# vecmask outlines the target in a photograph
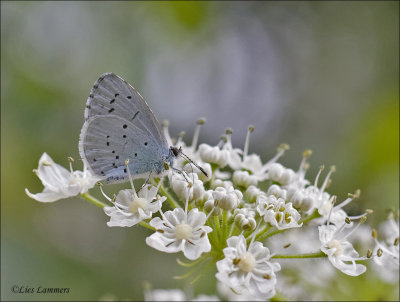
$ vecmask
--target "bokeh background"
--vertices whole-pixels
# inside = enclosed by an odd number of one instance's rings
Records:
[[[170,277],[186,272],[176,264],[177,255],[167,255],[147,247],[144,241],[149,232],[138,227],[126,229],[106,227],[106,215],[98,208],[78,198],[65,199],[51,204],[42,204],[26,197],[25,187],[34,193],[42,191],[41,183],[32,172],[43,152],[47,152],[56,162],[66,166],[68,155],[79,160],[78,141],[86,99],[95,80],[104,72],[112,71],[126,79],[143,95],[160,121],[169,119],[171,133],[176,136],[183,129],[186,133],[186,141],[190,143],[196,119],[206,117],[207,121],[201,132],[200,141],[215,145],[228,126],[234,129],[233,142],[238,147],[243,147],[247,126],[252,124],[256,127],[251,140],[251,151],[259,153],[265,162],[271,157],[280,143],[289,143],[291,148],[280,162],[296,170],[305,149],[313,149],[308,177],[313,180],[320,164],[337,166],[329,191],[343,200],[349,193],[361,188],[362,196],[346,209],[356,214],[368,207],[375,211],[368,221],[374,228],[386,217],[388,208],[398,209],[399,197],[399,3],[386,1],[234,2],[46,2],[1,1],[1,300],[96,300],[108,298],[143,300],[143,281],[149,281],[154,288],[183,288],[185,283]],[[359,278],[343,278],[342,286],[333,287],[326,299],[365,300],[398,299],[398,286],[382,285],[371,271]],[[69,295],[31,295],[13,294],[10,289],[13,284],[23,286],[70,287]],[[192,290],[196,293],[215,293],[215,282],[212,278],[201,278]],[[73,167],[82,169],[81,161],[77,160]],[[117,187],[105,188],[110,195]]]

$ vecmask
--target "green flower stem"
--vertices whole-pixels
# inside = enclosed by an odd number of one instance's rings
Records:
[[[219,218],[219,214],[218,216],[214,216],[215,230],[215,232],[217,236],[217,240],[220,241],[221,233],[220,235],[221,230]]]
[[[224,210],[226,211],[223,211],[223,234],[222,238],[225,239],[227,235],[228,227],[228,211]]]
[[[209,218],[206,223],[206,225],[210,226],[213,230],[208,236],[210,243],[212,247],[216,246],[217,235],[215,229],[216,229],[214,221],[211,216]]]
[[[255,240],[257,240],[271,228],[267,225],[266,227],[259,231],[255,238]]]
[[[321,251],[319,252],[304,254],[296,254],[288,255],[290,254],[284,255],[276,255],[271,258],[280,259],[291,259],[308,258],[317,258],[326,257],[328,256]]]
[[[144,227],[153,231],[157,230],[149,224],[150,223],[144,221],[140,221],[139,224],[140,225],[143,227]]]
[[[172,207],[173,208],[181,208],[181,207],[177,202],[168,192],[164,187],[162,184],[159,189],[164,196],[167,197],[167,200]]]
[[[81,197],[94,204],[95,205],[100,207],[103,208],[107,206],[109,206],[91,195],[87,192],[79,195],[81,196]]]
[[[321,216],[318,212],[317,208],[312,214],[304,218],[299,220],[299,224],[301,223],[305,224],[312,220],[313,219],[317,218]]]
[[[218,247],[220,244],[219,244],[222,239],[221,228],[221,226],[219,222],[219,215],[215,215],[217,216],[214,216],[214,226],[215,238],[218,244],[217,243]]]

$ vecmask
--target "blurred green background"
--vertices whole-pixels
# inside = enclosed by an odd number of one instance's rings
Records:
[[[277,146],[284,141],[292,146],[280,162],[296,170],[305,149],[313,150],[308,178],[313,180],[320,164],[337,166],[329,192],[337,195],[340,202],[351,192],[361,188],[361,198],[345,208],[353,215],[371,207],[375,211],[368,221],[374,228],[386,217],[388,208],[398,209],[399,199],[399,5],[397,1],[297,2],[180,2],[20,2],[1,1],[1,300],[96,300],[111,294],[120,299],[143,300],[142,281],[150,281],[154,288],[182,288],[184,282],[170,278],[185,272],[176,262],[177,255],[168,255],[147,247],[144,241],[149,232],[140,228],[107,228],[105,214],[98,208],[78,198],[65,199],[51,204],[42,204],[26,197],[25,187],[34,193],[42,191],[41,183],[32,172],[43,152],[47,152],[56,162],[66,166],[68,155],[78,159],[78,141],[86,99],[95,80],[104,72],[112,71],[126,79],[143,95],[160,121],[166,119],[171,121],[171,133],[176,136],[182,129],[187,132],[186,142],[190,142],[195,120],[203,116],[208,119],[200,135],[200,142],[216,144],[226,127],[233,127],[233,143],[242,149],[248,124],[256,125],[251,142],[251,151],[259,153],[264,161],[274,155]],[[375,300],[398,299],[398,287],[383,286],[369,272],[361,278],[343,278],[347,291],[338,285],[328,299]],[[70,287],[69,295],[43,295],[13,294],[10,287],[15,284],[21,286]],[[212,276],[197,282],[193,293],[214,294],[215,282]],[[105,190],[110,194],[120,188],[112,185]],[[75,161],[74,169],[82,169],[80,161]]]

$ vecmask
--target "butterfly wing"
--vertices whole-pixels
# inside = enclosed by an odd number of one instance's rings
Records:
[[[82,127],[79,144],[80,154],[94,174],[105,178],[110,183],[128,181],[128,176],[125,161],[129,158],[129,170],[133,176],[142,176],[152,171],[161,172],[164,160],[169,154],[168,144],[162,132],[159,124],[149,107],[137,91],[121,78],[112,73],[108,73],[101,76],[96,82],[88,99],[85,114],[86,121]]]
[[[103,73],[95,83],[87,100],[85,114],[85,120],[87,120],[91,117],[101,115],[117,115],[129,121],[142,117],[137,126],[146,131],[150,135],[155,137],[167,145],[166,141],[159,123],[149,107],[142,97],[131,85],[121,78],[113,73]]]

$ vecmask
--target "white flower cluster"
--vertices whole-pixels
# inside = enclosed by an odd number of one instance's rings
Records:
[[[277,162],[288,148],[285,144],[281,145],[273,158],[264,164],[258,154],[248,154],[250,138],[254,128],[250,125],[243,150],[232,147],[231,140],[232,131],[228,130],[216,146],[201,144],[197,149],[197,140],[202,120],[196,129],[192,144],[187,147],[180,136],[174,144],[169,135],[167,123],[164,123],[164,133],[170,144],[178,148],[182,147],[187,156],[177,157],[174,169],[167,170],[164,175],[151,179],[137,192],[131,179],[132,189],[121,190],[114,198],[105,197],[112,204],[104,207],[104,213],[111,218],[107,224],[111,227],[130,227],[138,224],[154,231],[146,239],[147,245],[162,252],[173,253],[182,252],[187,259],[196,261],[201,265],[208,259],[217,266],[216,278],[222,286],[231,290],[234,295],[254,300],[267,300],[275,296],[281,265],[278,261],[283,258],[303,258],[326,257],[335,268],[350,276],[358,276],[366,271],[366,266],[357,262],[372,257],[381,265],[388,267],[399,265],[398,222],[389,222],[393,230],[387,241],[377,243],[377,249],[365,257],[361,257],[348,239],[366,219],[367,212],[358,216],[349,216],[342,208],[360,195],[358,191],[336,206],[336,197],[326,191],[335,168],[331,167],[321,185],[318,181],[325,168],[321,167],[313,182],[305,178],[308,167],[307,159],[312,151],[305,151],[298,170],[294,171]],[[43,193],[33,195],[26,190],[27,194],[38,201],[47,202],[85,193],[99,180],[86,170],[69,172],[57,164],[45,153],[40,160],[37,174],[45,187]],[[292,230],[300,230],[306,223],[308,229],[313,228],[319,235],[319,245],[295,255],[279,254],[286,246],[274,247],[275,251],[271,253],[268,243],[271,236]],[[296,240],[302,240],[302,246],[308,246],[303,236],[292,236],[290,243],[296,246]],[[148,292],[146,300],[158,298],[158,292]],[[180,291],[173,294],[182,299],[186,299]]]

